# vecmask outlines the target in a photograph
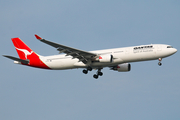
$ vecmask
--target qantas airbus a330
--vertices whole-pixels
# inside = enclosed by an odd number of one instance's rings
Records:
[[[135,62],[153,60],[159,60],[158,65],[161,66],[162,64],[161,62],[162,58],[168,57],[168,56],[172,55],[177,52],[177,49],[176,49],[169,45],[161,44],[140,45],[138,46],[109,49],[93,51],[89,51],[89,52],[73,48],[59,44],[46,40],[42,38],[37,35],[35,35],[36,38],[42,42],[43,42],[51,46],[56,48],[59,52],[60,53],[64,53],[66,54],[59,55],[47,56],[43,56],[39,55],[33,51],[19,38],[12,38],[12,41],[18,54],[20,58],[5,55],[3,56],[11,59],[14,60],[14,63],[19,64],[40,68],[46,69],[57,70],[71,69],[78,68],[84,68],[83,73],[86,74],[93,69],[97,69],[97,73],[92,76],[97,79],[98,77],[104,75],[101,71],[104,67],[108,67],[112,70],[118,71],[119,72],[123,72],[130,71],[131,67],[130,62]]]

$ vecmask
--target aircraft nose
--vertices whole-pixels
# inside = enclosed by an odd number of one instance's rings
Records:
[[[176,51],[178,50],[174,48],[174,53],[178,52]]]
[[[168,50],[169,51],[168,54],[171,55],[175,54],[177,51],[177,49],[173,48]]]

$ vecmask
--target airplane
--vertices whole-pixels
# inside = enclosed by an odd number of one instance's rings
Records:
[[[135,62],[153,60],[159,60],[158,65],[161,66],[162,64],[161,62],[163,57],[164,58],[170,56],[177,52],[177,49],[176,49],[169,45],[161,44],[156,44],[142,45],[130,47],[117,48],[93,51],[85,51],[59,44],[46,40],[35,34],[36,39],[51,46],[56,48],[59,52],[59,55],[47,56],[42,56],[36,53],[29,47],[19,38],[12,38],[12,41],[19,56],[19,58],[13,57],[14,56],[3,55],[3,56],[13,60],[15,64],[19,64],[38,68],[54,70],[63,70],[68,69],[83,68],[83,73],[86,74],[93,69],[97,70],[97,73],[92,76],[96,79],[104,74],[101,71],[103,68],[108,67],[112,70],[120,72],[127,72],[131,70],[131,62]],[[60,54],[60,53],[64,53],[65,54]]]

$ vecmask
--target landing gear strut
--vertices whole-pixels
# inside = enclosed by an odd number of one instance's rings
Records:
[[[159,60],[158,65],[161,66],[162,65],[161,60],[162,62],[162,58],[159,58]]]

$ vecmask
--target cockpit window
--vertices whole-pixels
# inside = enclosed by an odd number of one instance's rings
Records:
[[[174,48],[171,46],[167,46],[167,48]]]

